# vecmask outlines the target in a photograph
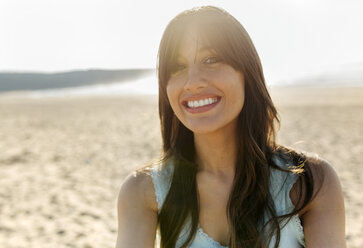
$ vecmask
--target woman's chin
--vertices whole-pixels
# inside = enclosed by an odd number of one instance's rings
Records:
[[[184,123],[185,126],[195,134],[204,134],[202,135],[208,134],[212,134],[218,132],[229,132],[231,128],[234,129],[237,123],[237,117],[233,120],[221,120],[217,118],[213,118],[215,119],[206,120],[206,119],[202,121],[201,120],[195,121],[197,120],[186,122],[188,123]]]
[[[203,124],[205,125],[190,125],[186,127],[190,130],[195,134],[204,134],[213,133],[217,131],[218,129],[218,127],[214,125],[207,125]]]

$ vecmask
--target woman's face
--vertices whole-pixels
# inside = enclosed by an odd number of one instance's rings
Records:
[[[180,47],[175,66],[166,87],[168,99],[175,114],[180,121],[189,129],[195,133],[208,133],[217,131],[231,124],[235,124],[237,118],[243,107],[244,101],[244,78],[243,74],[221,60],[219,56],[198,37],[197,32],[190,30],[185,35]]]

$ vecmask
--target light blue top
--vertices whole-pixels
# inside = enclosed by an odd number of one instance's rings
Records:
[[[275,204],[277,214],[281,215],[289,213],[293,210],[294,206],[291,201],[289,193],[298,176],[292,173],[288,173],[272,168],[271,167],[270,186],[270,192]],[[169,190],[173,171],[173,165],[169,164],[165,166],[161,166],[159,163],[151,167],[150,172],[154,186],[159,213]],[[284,225],[286,222],[280,224],[281,231],[279,248],[294,248],[305,247],[303,228],[298,215],[294,215],[286,225]],[[194,248],[202,248],[206,247],[211,248],[226,248],[229,246],[223,246],[205,233],[199,225],[197,231],[194,241],[187,247]],[[177,241],[176,247],[179,248],[187,238],[188,230],[190,229],[186,228],[190,225],[190,220],[181,232]],[[291,163],[274,154],[272,158],[277,165],[283,168],[287,168]],[[269,246],[271,248],[275,242],[275,238],[274,236]],[[159,231],[157,237],[157,245],[160,241]],[[267,221],[269,218],[265,216],[264,220]]]

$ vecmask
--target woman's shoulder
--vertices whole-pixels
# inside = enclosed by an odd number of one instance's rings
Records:
[[[341,187],[339,178],[332,164],[325,159],[317,155],[313,156],[307,156],[308,165],[311,171],[313,178],[314,184],[318,185],[314,188],[314,194],[316,199],[311,203],[316,203],[322,201],[320,200],[328,196],[334,197],[337,193],[341,192]]]
[[[304,173],[310,173],[314,184],[317,187],[314,187],[314,193],[317,197],[322,195],[327,188],[334,185],[331,184],[340,184],[338,176],[333,166],[330,162],[319,155],[315,153],[305,153],[305,160],[304,169],[305,167]]]
[[[127,200],[145,205],[145,207],[150,208],[157,211],[157,203],[155,197],[155,192],[153,184],[152,176],[151,175],[151,171],[157,168],[154,166],[146,166],[141,168],[140,168],[130,172],[125,178],[121,186],[119,194],[119,198],[121,197],[125,200]]]
[[[314,179],[314,183],[321,184],[323,183],[323,180],[326,176],[329,177],[336,175],[335,171],[332,165],[325,159],[316,153],[309,152],[303,151],[299,152],[292,149],[286,148],[285,147],[275,150],[277,151],[273,152],[272,159],[278,167],[300,175],[300,176],[304,176],[309,172]]]
[[[126,177],[122,185],[120,193],[122,191],[128,192],[126,197],[130,197],[132,201],[133,200],[139,201],[156,211],[162,202],[168,189],[170,183],[173,170],[173,166],[169,160],[155,160],[148,164],[129,173]],[[138,198],[142,197],[142,199]]]
[[[118,224],[117,247],[153,247],[155,236],[155,232],[157,228],[157,211],[155,199],[152,196],[153,193],[151,180],[149,174],[139,170],[135,170],[128,174],[121,185],[117,202]],[[137,233],[137,238],[135,238],[135,233]]]
[[[311,174],[311,179],[313,183],[312,194],[312,198],[310,201],[299,213],[304,224],[304,228],[305,238],[307,246],[322,247],[345,247],[345,213],[343,192],[339,178],[333,166],[326,160],[316,154],[306,156],[306,171]],[[296,202],[298,201],[297,197],[299,190],[297,186],[292,193],[296,195],[293,197]],[[302,187],[303,191],[309,188],[307,187]],[[305,181],[302,185],[309,183],[309,181]],[[321,238],[323,237],[330,237],[328,238]],[[302,183],[304,180],[300,180]]]
[[[290,194],[291,200],[294,205],[302,203],[299,201],[301,197],[305,198],[308,190],[310,187],[312,196],[310,202],[301,210],[300,215],[304,214],[324,201],[330,200],[326,197],[335,197],[333,196],[341,193],[341,187],[340,183],[339,178],[332,164],[322,157],[315,153],[311,153],[303,152],[304,156],[303,169],[297,181],[291,190]]]
[[[294,180],[291,180],[294,184],[291,190],[291,199],[295,206],[298,202],[298,200],[305,197],[308,190],[310,189],[312,196],[312,200],[310,205],[323,196],[330,187],[333,186],[330,190],[337,189],[337,185],[340,185],[339,179],[335,170],[331,163],[316,153],[314,153],[303,151],[299,152],[286,147],[280,147],[274,151],[272,159],[277,167],[288,173]],[[281,172],[282,175],[286,173]]]

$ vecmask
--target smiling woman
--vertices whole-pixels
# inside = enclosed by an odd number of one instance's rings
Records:
[[[275,143],[275,124],[279,122],[278,114],[267,90],[259,57],[247,32],[238,21],[222,9],[206,6],[186,11],[175,17],[168,25],[163,35],[159,50],[159,112],[163,143],[163,155],[159,162],[136,171],[127,177],[121,188],[118,203],[118,214],[119,228],[116,247],[152,247],[156,244],[163,248],[186,247],[198,248],[207,247],[259,247],[281,247],[285,248],[304,247],[345,247],[344,204],[340,183],[332,167],[323,159],[294,151]],[[155,241],[157,229],[160,240]]]
[[[171,75],[166,87],[169,102],[175,114],[185,127],[195,132],[200,133],[216,132],[219,128],[228,124],[235,126],[238,114],[241,112],[244,100],[244,81],[243,74],[224,62],[212,49],[205,49],[205,43],[198,35],[198,31],[192,29],[187,31],[182,42],[176,61],[175,69]]]

